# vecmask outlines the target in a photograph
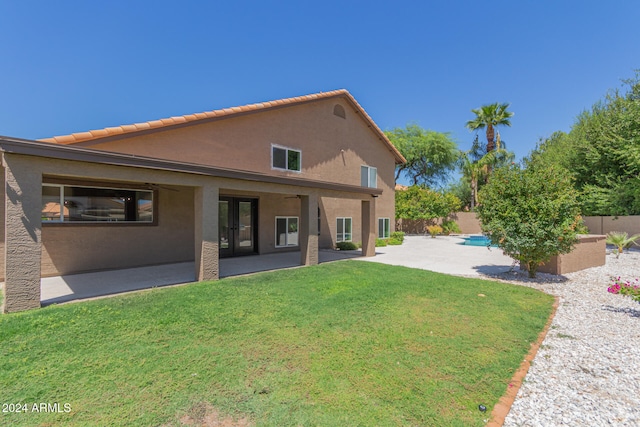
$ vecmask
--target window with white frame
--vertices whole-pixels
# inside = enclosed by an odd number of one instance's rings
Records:
[[[338,217],[336,227],[337,233],[336,238],[336,242],[348,242],[352,241],[352,218],[348,217]]]
[[[272,168],[277,169],[299,172],[301,171],[301,151],[285,147],[274,145],[272,145]]]
[[[42,185],[42,210],[41,217],[43,223],[142,223],[154,223],[154,211],[153,190],[147,190],[89,186],[54,184],[46,184]]]
[[[277,247],[298,246],[298,217],[282,217],[278,216],[276,219],[276,239],[275,246]]]
[[[389,238],[390,236],[390,218],[378,218],[378,238],[385,239]]]
[[[361,186],[373,188],[377,188],[377,168],[363,165],[361,168]]]

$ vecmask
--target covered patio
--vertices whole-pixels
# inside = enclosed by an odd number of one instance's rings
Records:
[[[247,272],[321,263],[319,247],[320,206],[324,197],[353,202],[359,212],[363,256],[375,256],[376,216],[376,199],[383,193],[380,189],[290,177],[274,177],[256,173],[63,146],[32,141],[0,138],[4,177],[4,275],[2,311],[11,312],[35,308],[48,304],[170,284],[209,280],[242,273],[242,266],[251,265]],[[249,196],[262,200],[264,229],[273,231],[261,235],[260,241],[275,244],[275,226],[284,198],[290,206],[283,214],[296,217],[296,239],[293,245],[260,248],[254,244],[251,249],[263,256],[242,256],[237,259],[223,258],[226,239],[220,239],[220,206],[227,201]],[[52,199],[61,215],[76,201],[66,193],[68,189],[85,188],[97,191],[112,188],[132,194],[145,193],[152,202],[152,220],[136,224],[116,221],[91,224],[49,220],[43,209],[50,187],[56,191]],[[234,230],[243,228],[234,223]]]
[[[53,304],[96,298],[140,290],[195,282],[194,269],[194,262],[180,262],[163,264],[152,266],[122,269],[41,278],[41,305],[45,306]],[[277,253],[220,259],[220,277],[223,278],[279,269],[299,267],[301,254],[299,250],[293,252]],[[361,257],[361,251],[349,251],[319,250],[319,262],[323,263]]]

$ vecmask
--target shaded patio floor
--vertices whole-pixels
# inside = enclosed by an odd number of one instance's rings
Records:
[[[194,262],[185,262],[168,264],[69,275],[41,278],[41,304],[44,306],[52,304],[116,294],[138,290],[194,282]],[[287,252],[277,254],[257,255],[220,259],[220,278],[271,270],[296,267],[300,266],[300,252]],[[360,251],[341,252],[332,250],[319,250],[319,257],[320,263],[360,257]]]

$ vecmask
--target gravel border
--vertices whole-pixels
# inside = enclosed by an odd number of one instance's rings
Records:
[[[608,293],[607,288],[611,283],[611,278],[620,276],[624,280],[640,279],[640,250],[622,253],[619,258],[609,252],[606,258],[606,265],[560,276],[538,273],[537,279],[528,279],[526,272],[516,270],[490,277],[507,282],[532,287],[558,297],[560,302],[549,331],[535,357],[503,425],[508,427],[525,426],[640,426],[640,304],[626,297]]]

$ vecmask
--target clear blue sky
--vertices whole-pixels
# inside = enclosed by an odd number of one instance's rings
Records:
[[[347,88],[384,131],[414,122],[425,128],[451,133],[461,149],[468,149],[474,137],[463,125],[474,116],[469,110],[491,102],[510,102],[513,127],[500,131],[503,138],[520,159],[534,147],[539,138],[558,130],[568,131],[577,116],[640,68],[640,1],[545,0],[475,1],[187,1],[90,0],[62,1],[0,0],[0,135],[34,139],[342,88]]]

